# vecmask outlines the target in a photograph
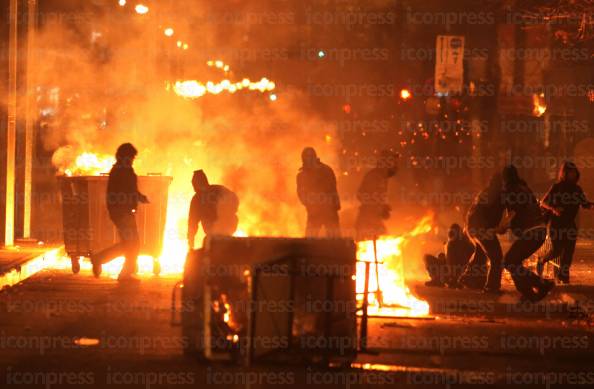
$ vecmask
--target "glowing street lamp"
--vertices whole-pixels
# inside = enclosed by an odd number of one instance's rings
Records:
[[[165,36],[170,37],[174,35],[174,31],[173,28],[169,27],[167,28],[165,28],[164,33]]]
[[[136,13],[140,14],[141,15],[147,14],[149,12],[149,8],[146,6],[142,4],[137,4],[135,8]]]
[[[127,3],[126,0],[119,0],[118,2],[119,6],[124,7],[126,4]]]
[[[408,89],[402,89],[400,92],[400,98],[404,101],[405,101],[409,100],[412,96],[412,95]]]

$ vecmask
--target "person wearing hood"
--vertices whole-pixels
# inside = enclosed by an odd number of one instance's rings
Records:
[[[391,208],[388,203],[388,187],[389,179],[395,176],[397,171],[397,162],[398,154],[384,149],[378,159],[375,167],[365,174],[357,193],[357,198],[360,204],[355,224],[356,234],[356,240],[373,240],[386,233],[385,220],[389,219],[391,212]]]
[[[594,204],[588,201],[582,189],[578,184],[580,174],[576,165],[568,160],[560,167],[558,182],[553,184],[541,201],[541,207],[549,213],[548,233],[553,247],[543,258],[539,258],[537,266],[539,276],[543,273],[545,263],[554,258],[560,257],[560,269],[555,268],[555,276],[559,282],[569,283],[569,272],[576,244],[578,230],[575,219],[580,208],[592,209]]]
[[[509,228],[515,239],[511,246],[504,256],[504,266],[510,273],[517,289],[522,295],[522,299],[533,302],[539,301],[547,295],[554,285],[552,281],[544,280],[524,266],[523,262],[538,250],[544,242],[546,237],[546,228],[544,218],[538,201],[533,193],[524,180],[521,179],[515,166],[509,165],[503,169],[503,189],[502,200],[509,217],[509,222],[497,232],[503,233]]]
[[[504,212],[504,207],[501,200],[502,190],[502,178],[500,174],[493,174],[486,188],[481,191],[475,198],[466,216],[466,231],[474,246],[474,254],[468,263],[463,273],[458,280],[458,285],[474,289],[481,289],[486,293],[499,293],[501,288],[502,262],[503,255],[500,243],[496,233]],[[487,268],[487,259],[489,264]]]
[[[296,177],[297,194],[300,201],[306,209],[307,215],[307,220],[305,236],[310,237],[318,237],[323,226],[326,236],[331,237],[340,237],[340,232],[339,217],[338,213],[341,208],[340,200],[337,189],[336,177],[331,167],[323,163],[318,157],[315,150],[310,147],[305,147],[301,153],[302,165]]]
[[[117,280],[134,280],[137,269],[137,259],[140,247],[140,243],[135,216],[136,209],[139,203],[149,203],[148,198],[139,191],[137,185],[137,176],[133,168],[133,162],[138,152],[132,144],[124,143],[117,148],[116,155],[116,161],[109,174],[106,197],[106,203],[109,215],[117,230],[120,242],[91,256],[91,260],[93,267],[93,272],[96,277],[100,276],[103,264],[119,256],[125,255],[125,262]]]
[[[424,255],[424,261],[430,280],[425,283],[426,286],[446,286],[453,288],[457,287],[457,281],[475,250],[473,245],[459,224],[453,223],[450,227],[448,233],[448,239],[444,247],[444,253],[441,253],[436,257],[432,255]]]
[[[195,193],[191,201],[188,219],[188,232],[187,239],[190,250],[193,250],[195,245],[195,237],[201,224],[206,235],[218,235],[231,236],[236,231],[238,223],[237,210],[238,212],[239,201],[237,195],[227,188],[221,185],[210,185],[206,175],[203,170],[198,170],[193,173],[192,183]]]

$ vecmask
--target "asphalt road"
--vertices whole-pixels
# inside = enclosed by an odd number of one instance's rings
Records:
[[[65,388],[124,387],[128,388],[241,387],[311,386],[316,387],[447,387],[460,383],[506,385],[515,384],[542,387],[557,383],[563,386],[592,387],[594,383],[594,339],[589,313],[594,295],[593,284],[583,283],[559,288],[541,307],[518,306],[512,286],[507,283],[505,296],[491,298],[477,294],[415,288],[436,307],[433,320],[388,319],[374,320],[370,323],[369,352],[360,354],[354,369],[321,369],[317,367],[268,365],[245,368],[222,363],[200,363],[182,355],[183,339],[179,328],[170,324],[170,298],[175,279],[147,278],[137,284],[123,285],[112,279],[95,279],[87,271],[74,276],[65,271],[48,270],[39,273],[23,283],[0,293],[0,388]],[[584,259],[576,274],[589,271],[590,252],[583,251],[577,257]],[[572,309],[576,296],[581,296],[579,312]]]

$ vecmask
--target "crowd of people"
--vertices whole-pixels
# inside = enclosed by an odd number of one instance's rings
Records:
[[[494,174],[485,188],[477,194],[467,214],[464,227],[455,223],[451,225],[444,251],[436,256],[426,255],[423,259],[430,278],[426,285],[476,289],[491,294],[500,294],[503,269],[510,273],[516,288],[524,300],[535,302],[543,299],[555,285],[554,281],[542,278],[544,264],[555,258],[561,258],[554,274],[558,282],[569,283],[569,274],[577,237],[576,217],[580,208],[593,208],[578,183],[579,172],[575,164],[567,162],[562,165],[558,180],[540,202],[513,165],[506,166],[501,173]],[[133,145],[126,143],[117,148],[115,163],[109,175],[106,201],[109,214],[119,234],[120,242],[91,256],[95,276],[100,276],[102,264],[123,254],[126,258],[119,280],[135,279],[139,240],[134,214],[139,203],[148,203],[148,198],[137,190],[137,177],[132,166],[137,153]],[[321,161],[313,147],[306,147],[302,152],[302,165],[296,177],[296,193],[307,214],[305,237],[325,237],[333,238],[341,236],[339,214],[341,202],[333,169]],[[196,193],[192,199],[188,219],[188,248],[194,251],[196,233],[201,224],[206,235],[233,235],[238,225],[237,213],[239,202],[237,195],[224,186],[210,184],[203,170],[194,171],[192,183]],[[385,223],[391,213],[388,198],[388,181],[396,175],[398,154],[383,150],[378,157],[376,166],[365,174],[357,192],[359,206],[353,234],[356,240],[374,240],[387,233]],[[538,260],[536,273],[525,266],[526,260],[541,248],[548,235],[553,248]],[[509,232],[512,237],[511,245],[504,255],[498,236]]]
[[[501,294],[502,269],[507,270],[523,300],[534,302],[543,299],[555,285],[554,281],[542,278],[545,263],[555,258],[560,258],[558,265],[554,267],[554,276],[559,283],[569,283],[571,264],[578,234],[576,218],[580,207],[588,209],[593,207],[579,185],[579,171],[573,162],[565,162],[561,167],[558,182],[553,185],[540,202],[513,165],[506,166],[502,172],[494,175],[487,186],[476,197],[468,212],[464,231],[456,224],[452,225],[444,253],[437,257],[425,255],[425,264],[431,280],[425,283],[430,286],[447,286],[453,288],[481,289],[486,293]],[[548,235],[553,248],[538,259],[536,273],[526,267],[525,262],[543,246]],[[511,246],[504,255],[498,236],[510,231],[512,238]]]

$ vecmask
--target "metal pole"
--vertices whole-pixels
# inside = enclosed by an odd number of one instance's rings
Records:
[[[15,188],[16,127],[17,111],[17,29],[18,25],[17,14],[18,16],[17,0],[10,0],[9,17],[9,47],[8,70],[8,100],[7,107],[8,115],[7,132],[6,139],[7,143],[6,156],[6,169],[5,216],[5,235],[4,242],[5,246],[14,246],[14,240]]]
[[[34,99],[35,91],[34,71],[35,65],[35,35],[37,4],[37,0],[28,0],[27,55],[27,65],[26,76],[27,88],[26,103],[25,142],[24,184],[23,215],[23,238],[27,239],[31,237],[32,175],[33,167],[33,148],[34,126],[36,120]]]
[[[364,289],[363,294],[362,317],[360,329],[359,347],[359,351],[363,352],[367,352],[368,323],[368,308],[369,288],[370,266],[370,262],[365,261],[365,270]]]

